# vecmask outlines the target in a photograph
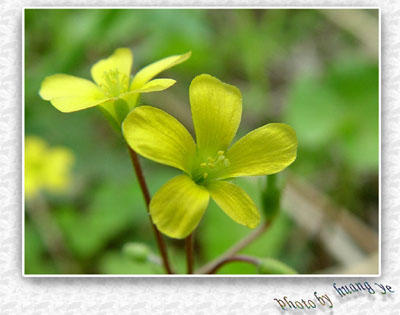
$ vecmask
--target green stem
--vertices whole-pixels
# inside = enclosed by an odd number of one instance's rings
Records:
[[[259,259],[256,258],[251,256],[243,255],[236,255],[238,256],[227,257],[220,261],[211,269],[206,273],[211,274],[213,274],[217,272],[221,267],[231,262],[244,262],[252,264],[256,266],[256,268],[259,264]]]
[[[138,179],[141,190],[146,203],[146,208],[149,215],[149,219],[153,230],[162,259],[165,270],[169,275],[174,273],[171,268],[169,262],[168,255],[165,243],[161,234],[157,228],[154,224],[150,215],[149,208],[151,198],[143,173],[137,154],[137,153],[128,146],[130,155],[135,172]]]

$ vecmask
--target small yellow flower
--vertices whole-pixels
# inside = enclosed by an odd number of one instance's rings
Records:
[[[128,113],[136,105],[139,94],[164,90],[173,85],[177,81],[170,79],[151,79],[161,72],[185,61],[190,57],[191,52],[181,55],[171,56],[160,60],[142,69],[131,80],[131,69],[133,62],[133,55],[129,48],[119,48],[108,58],[99,61],[91,67],[91,74],[94,82],[73,76],[64,74],[57,74],[46,77],[42,83],[41,88],[39,93],[42,98],[51,102],[54,107],[63,112],[73,112],[93,107],[98,105],[119,128],[121,123]]]
[[[58,147],[50,148],[45,141],[37,137],[29,136],[25,139],[25,197],[28,199],[35,197],[41,190],[46,190],[55,193],[62,193],[68,188],[71,181],[71,169],[74,163],[74,157],[73,152],[63,147]]]
[[[195,129],[197,145],[185,127],[172,116],[159,109],[148,106],[141,106],[133,110],[127,117],[122,126],[124,136],[130,146],[141,155],[154,161],[180,169],[185,173],[168,181],[153,197],[150,204],[150,212],[154,222],[160,231],[173,238],[183,238],[190,234],[198,225],[208,205],[210,196],[228,216],[238,223],[253,228],[259,224],[260,216],[255,204],[243,189],[225,180],[236,177],[273,174],[282,171],[296,159],[297,149],[297,140],[294,129],[285,124],[273,123],[265,125],[247,134],[229,148],[240,123],[242,111],[242,99],[240,91],[235,87],[224,83],[208,74],[198,75],[192,82],[189,91],[192,114]]]

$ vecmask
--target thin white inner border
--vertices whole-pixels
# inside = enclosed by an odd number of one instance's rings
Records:
[[[185,278],[203,278],[208,277],[229,278],[233,277],[242,278],[325,278],[339,277],[341,278],[360,277],[376,278],[381,276],[381,268],[382,264],[381,257],[381,203],[381,121],[381,8],[378,6],[353,6],[349,7],[341,6],[251,6],[191,6],[187,7],[181,6],[133,6],[129,7],[117,6],[112,7],[106,6],[61,6],[57,7],[41,6],[24,6],[22,9],[22,24],[21,35],[22,43],[21,47],[22,65],[21,71],[22,93],[22,103],[21,118],[22,124],[21,128],[22,132],[21,136],[22,168],[21,176],[22,190],[21,198],[22,212],[22,250],[21,261],[22,276],[27,278],[36,277],[45,278],[62,277],[95,278],[99,277],[116,278],[160,278],[164,277]],[[339,9],[344,10],[367,9],[373,9],[378,10],[378,28],[379,56],[378,60],[379,86],[379,172],[379,198],[378,202],[379,222],[379,274],[309,274],[281,275],[243,274],[239,275],[233,274],[215,274],[211,275],[191,274],[174,274],[170,275],[166,274],[101,274],[25,274],[25,208],[24,185],[25,153],[24,149],[25,143],[25,44],[25,9],[47,9],[51,10],[66,9],[134,9],[207,9],[211,10],[214,9]]]

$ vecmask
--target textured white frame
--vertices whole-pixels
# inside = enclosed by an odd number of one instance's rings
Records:
[[[21,220],[20,213],[22,192],[21,188],[23,143],[19,142],[23,136],[23,121],[20,114],[21,104],[21,67],[19,51],[23,51],[19,30],[21,26],[21,7],[37,5],[34,1],[18,1],[4,0],[1,7],[0,34],[2,77],[0,84],[1,103],[0,112],[0,129],[2,133],[0,153],[0,197],[2,201],[0,211],[0,312],[15,314],[50,314],[54,313],[71,314],[85,313],[90,314],[110,313],[127,314],[137,313],[144,314],[200,314],[240,314],[244,313],[259,314],[282,313],[273,298],[287,296],[293,300],[310,299],[314,293],[334,295],[332,282],[342,285],[359,281],[375,282],[391,285],[396,292],[392,296],[378,294],[372,295],[362,294],[342,298],[335,296],[332,311],[351,314],[380,312],[386,314],[396,314],[399,305],[398,290],[400,285],[399,216],[400,195],[397,188],[400,171],[400,108],[399,77],[400,29],[400,2],[387,0],[381,1],[293,1],[287,0],[280,3],[289,6],[315,7],[315,5],[356,5],[379,6],[381,11],[383,59],[380,70],[382,80],[381,135],[381,200],[380,223],[385,229],[380,228],[382,277],[376,278],[331,279],[327,277],[308,279],[292,278],[288,279],[242,278],[198,278],[184,279],[178,278],[136,279],[81,279],[21,278]],[[128,0],[116,1],[92,1],[84,3],[88,5],[132,5]],[[64,1],[58,3],[44,1],[39,4],[80,5],[79,1]],[[247,3],[262,8],[276,4],[272,1]],[[202,1],[202,6],[215,5],[210,1]],[[182,3],[170,1],[166,3],[172,6]],[[166,4],[165,1],[151,4]],[[137,2],[142,6],[148,2]],[[235,5],[242,4],[234,0]]]

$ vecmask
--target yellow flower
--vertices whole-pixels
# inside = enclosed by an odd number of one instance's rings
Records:
[[[123,124],[123,133],[129,145],[140,154],[154,161],[180,169],[185,173],[168,181],[153,197],[150,204],[150,212],[154,222],[160,231],[173,238],[183,238],[190,234],[198,225],[208,205],[210,196],[229,217],[238,223],[253,228],[259,224],[260,216],[255,204],[243,189],[225,180],[241,176],[267,175],[282,171],[296,159],[297,149],[297,139],[294,131],[289,125],[274,123],[265,125],[247,134],[229,148],[240,123],[242,111],[242,99],[240,91],[235,87],[224,83],[208,74],[198,75],[192,82],[189,91],[192,114],[195,129],[197,144],[184,126],[173,117],[161,110],[150,106],[141,106],[133,110],[127,117]]]
[[[39,93],[42,98],[51,102],[54,107],[63,112],[72,112],[85,109],[99,105],[102,110],[112,122],[119,128],[121,123],[128,113],[136,105],[139,94],[164,90],[173,85],[177,81],[170,79],[151,79],[161,72],[185,61],[190,57],[191,52],[181,55],[171,56],[158,61],[142,69],[131,79],[131,69],[133,62],[133,55],[129,48],[119,48],[108,58],[99,61],[91,67],[91,74],[94,82],[73,76],[64,74],[57,74],[46,77],[42,83],[41,88]]]
[[[68,187],[71,181],[71,169],[74,163],[74,156],[72,152],[66,148],[60,147],[49,148],[45,141],[37,137],[29,136],[25,140],[25,197],[28,199],[35,197],[41,190],[46,190],[55,193],[60,193],[65,191]]]

